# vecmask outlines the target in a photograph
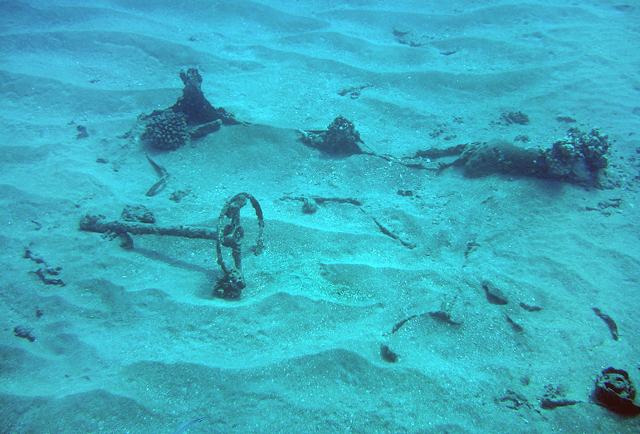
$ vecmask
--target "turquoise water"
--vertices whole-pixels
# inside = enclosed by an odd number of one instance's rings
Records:
[[[604,1],[514,3],[510,2],[246,1],[18,1],[0,1],[0,169],[0,236],[3,273],[0,282],[0,433],[349,433],[638,433],[633,396],[614,409],[595,396],[597,380],[609,366],[629,385],[640,382],[637,317],[640,252],[638,248],[638,115],[640,6]]]

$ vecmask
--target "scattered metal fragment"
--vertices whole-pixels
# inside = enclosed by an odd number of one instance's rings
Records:
[[[410,197],[414,196],[414,192],[411,190],[398,190],[397,193],[399,196],[406,197]]]
[[[515,123],[521,125],[527,125],[529,122],[529,117],[525,114],[520,111],[516,112],[501,113],[501,119],[505,121],[507,125]]]
[[[363,89],[374,86],[372,84],[369,84],[365,85],[357,86],[346,88],[337,93],[341,96],[349,95],[351,99],[356,99],[360,96]]]
[[[593,310],[598,317],[599,317],[605,322],[609,329],[611,333],[613,339],[617,341],[619,337],[618,332],[617,324],[615,322],[611,317],[604,313],[598,308],[594,306]]]
[[[45,262],[42,258],[35,256],[34,255],[29,249],[25,247],[24,249],[25,251],[23,257],[23,258],[32,260],[33,261],[39,264],[41,264]]]
[[[482,288],[485,290],[487,301],[492,304],[499,305],[508,305],[508,300],[504,294],[499,289],[495,287],[488,281],[482,281]]]
[[[475,251],[480,247],[480,246],[481,245],[474,241],[471,241],[467,243],[466,249],[464,255],[465,258],[468,258],[469,254],[470,254]]]
[[[392,334],[398,331],[405,323],[414,318],[418,316],[414,314],[407,318],[402,320],[394,325],[393,330],[392,328],[391,334]]]
[[[387,345],[383,344],[382,346],[381,344],[381,351],[380,349],[381,356],[384,360],[390,363],[395,363],[399,360],[399,355],[391,350]]]
[[[379,228],[382,233],[390,237],[395,240],[399,241],[402,245],[411,249],[417,247],[417,244],[409,242],[403,239],[388,228],[381,223],[374,217],[373,218],[374,221]]]
[[[428,312],[429,316],[441,322],[451,325],[462,325],[462,322],[458,322],[453,320],[449,312],[443,310],[440,310],[436,311],[432,311]]]
[[[578,121],[575,119],[570,117],[566,117],[560,116],[561,117],[556,117],[556,119],[558,122],[565,123],[575,123]]]
[[[560,398],[556,399],[547,398],[543,397],[541,400],[541,408],[548,410],[554,409],[558,407],[562,407],[574,405],[581,403],[583,401]]]
[[[518,410],[522,407],[531,408],[531,406],[528,401],[526,397],[512,390],[506,390],[505,396],[493,399],[496,404],[500,403],[505,405],[508,409]]]
[[[309,197],[304,199],[302,207],[302,212],[306,214],[314,214],[318,209],[318,205],[316,201],[311,197]]]
[[[76,139],[80,139],[84,138],[89,137],[89,134],[86,127],[82,125],[77,125],[76,130],[77,128],[78,133],[76,137]]]
[[[535,312],[540,311],[543,309],[541,307],[533,305],[529,305],[523,302],[520,302],[519,305],[521,308],[529,312]]]
[[[120,247],[121,247],[126,250],[133,250],[134,248],[134,243],[133,238],[129,234],[125,232],[125,233],[118,234],[118,236],[120,240]]]
[[[40,277],[44,284],[49,285],[54,285],[65,286],[65,283],[61,279],[55,278],[51,278],[48,276],[58,276],[62,267],[48,267],[46,268],[40,268],[33,273]]]
[[[513,330],[519,333],[523,332],[524,330],[524,328],[519,324],[514,321],[510,316],[506,315],[505,314],[505,318],[510,325],[512,326]]]
[[[410,29],[402,27],[403,28],[393,28],[393,35],[395,36],[398,43],[412,47],[421,47],[430,43],[433,37],[429,35],[422,35],[416,34]]]
[[[44,284],[49,285],[56,285],[65,286],[65,283],[61,279],[57,278],[52,278],[48,276],[58,276],[63,267],[55,267],[47,266],[45,260],[41,258],[34,255],[31,250],[25,247],[24,249],[25,251],[23,257],[25,259],[29,259],[33,261],[38,264],[43,264],[45,267],[38,268],[36,271],[30,272],[36,275],[41,279]]]
[[[599,202],[597,207],[587,206],[584,208],[588,211],[601,211],[602,215],[608,216],[612,214],[610,208],[620,208],[622,202],[622,198],[611,198],[604,201]]]
[[[145,152],[146,157],[149,162],[152,166],[160,178],[148,191],[146,194],[147,197],[151,197],[155,195],[158,191],[158,190],[162,186],[166,187],[166,183],[170,176],[168,172],[165,167],[157,163]]]
[[[16,326],[13,331],[15,337],[23,338],[28,340],[31,342],[33,342],[37,339],[32,335],[32,331],[23,327],[19,326]]]

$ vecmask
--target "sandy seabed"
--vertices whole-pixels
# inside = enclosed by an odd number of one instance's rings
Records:
[[[185,428],[190,433],[637,433],[639,419],[623,417],[593,403],[595,377],[608,365],[628,371],[634,384],[640,384],[638,155],[640,122],[640,7],[607,1],[553,2],[466,1],[450,2],[308,1],[19,0],[0,2],[0,235],[3,270],[0,282],[0,433],[172,433],[189,420],[205,418]],[[573,126],[588,131],[596,126],[613,141],[607,188],[589,188],[556,181],[499,175],[471,178],[455,167],[440,171],[423,170],[392,162],[425,149],[502,139],[527,147],[549,147]],[[248,286],[236,302],[211,296],[219,271],[213,241],[136,235],[133,251],[77,226],[87,212],[118,220],[124,206],[145,206],[163,226],[185,225],[215,229],[220,208],[229,197],[244,190],[259,199],[265,215],[265,251],[257,257],[249,252],[257,224],[249,209],[241,215],[248,231],[243,266]],[[243,120],[171,152],[150,151],[136,134],[125,137],[140,115],[171,106],[181,94],[180,69],[199,68],[206,98]],[[324,129],[339,114],[354,122],[368,150],[387,159],[365,154],[345,158],[328,156],[300,142],[299,130]],[[158,178],[145,156],[145,150],[172,174],[165,189],[151,198],[144,195]],[[300,197],[330,198],[313,214],[303,213]],[[55,269],[64,285],[46,285],[37,270]],[[521,111],[531,119],[527,125],[505,123],[503,114]],[[594,307],[615,320],[620,337],[616,341]],[[574,404],[546,410],[541,403],[545,397]],[[392,364],[380,355],[383,344],[400,357]],[[86,126],[88,137],[78,138],[78,125]],[[180,201],[170,200],[174,192],[187,193]]]

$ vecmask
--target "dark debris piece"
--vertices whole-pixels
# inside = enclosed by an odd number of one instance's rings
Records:
[[[392,334],[398,331],[405,323],[414,318],[418,316],[414,314],[405,319],[401,320],[400,322],[396,323],[392,329],[391,334]]]
[[[160,178],[157,182],[153,184],[151,188],[147,191],[146,196],[151,197],[155,195],[160,191],[165,190],[163,189],[167,186],[167,182],[170,176],[166,168],[156,162],[145,152],[146,157],[148,161],[152,166],[154,170],[159,177]]]
[[[617,341],[619,338],[617,325],[613,319],[608,315],[604,313],[598,308],[594,307],[593,310],[595,314],[599,317],[605,322],[609,329],[613,339]]]
[[[513,123],[521,125],[525,125],[529,124],[529,117],[525,114],[520,111],[516,112],[502,113],[501,117],[508,125]]]
[[[415,34],[411,29],[405,28],[393,28],[393,35],[395,36],[398,43],[412,47],[420,47],[424,46],[428,44],[432,41],[433,37],[428,35],[423,35]]]
[[[529,312],[537,312],[542,310],[542,308],[538,306],[534,305],[530,305],[523,302],[520,302],[519,305],[521,308]]]
[[[417,247],[417,244],[411,242],[404,239],[374,217],[373,220],[378,227],[381,233],[388,236],[393,239],[398,241],[404,246],[410,249],[413,249]]]
[[[35,256],[31,250],[25,247],[24,250],[25,250],[23,258],[31,260],[38,264],[44,265],[44,267],[39,268],[35,271],[30,273],[36,274],[41,280],[45,284],[50,285],[54,285],[65,286],[65,284],[62,280],[58,278],[53,278],[49,276],[58,276],[63,267],[53,267],[47,266],[45,260],[37,256]]]
[[[463,324],[461,322],[457,322],[452,319],[450,313],[443,310],[439,310],[437,311],[432,311],[428,312],[429,316],[441,322],[451,325],[459,325]]]
[[[622,415],[633,416],[640,414],[640,407],[634,404],[634,400],[636,395],[636,390],[631,382],[628,374],[626,371],[608,367],[601,372],[596,379],[595,390],[594,394],[598,404],[599,404],[614,412]]]
[[[120,240],[120,247],[126,250],[133,250],[134,248],[134,241],[130,234],[129,234],[125,232],[123,233],[117,234],[117,236]]]
[[[559,116],[561,117],[556,117],[556,121],[563,123],[576,123],[577,121],[576,119],[569,117],[563,116]]]
[[[39,264],[43,264],[45,261],[41,258],[34,255],[28,248],[24,248],[25,251],[24,254],[23,258],[32,260],[33,261]]]
[[[88,131],[86,127],[82,125],[77,125],[76,130],[77,128],[78,133],[76,137],[76,139],[80,139],[89,137],[89,135]]]
[[[600,201],[596,207],[590,206],[585,206],[586,211],[601,211],[605,215],[611,215],[611,208],[615,209],[621,207],[622,203],[622,198],[612,198],[604,201]]]
[[[512,328],[515,332],[522,333],[524,330],[523,326],[522,326],[513,320],[509,315],[505,315],[505,317],[506,321],[510,324]]]
[[[305,197],[303,203],[302,208],[302,212],[305,214],[313,214],[317,212],[319,207],[318,208],[318,204],[316,201],[313,197]]]
[[[495,287],[488,281],[482,281],[482,288],[484,289],[486,296],[488,302],[492,304],[499,305],[507,305],[508,301],[507,297],[502,293],[502,291]]]
[[[16,326],[13,331],[14,332],[14,336],[21,338],[23,338],[28,340],[31,342],[33,342],[37,339],[32,335],[32,331],[23,327],[19,326]]]
[[[349,95],[351,99],[356,99],[360,96],[363,89],[373,86],[372,84],[367,84],[369,85],[364,85],[346,88],[337,93],[341,96]]]
[[[467,259],[469,255],[477,250],[480,246],[481,245],[474,241],[471,241],[467,243],[466,249],[464,255],[466,259]]]
[[[381,357],[386,361],[390,363],[395,363],[399,360],[399,355],[392,351],[388,346],[383,344],[382,346],[381,344]]]
[[[410,197],[414,196],[414,192],[411,190],[398,190],[397,193],[399,196],[406,197]]]
[[[52,278],[48,276],[58,276],[60,273],[61,267],[48,267],[44,268],[40,268],[34,272],[42,280],[44,284],[49,285],[54,285],[65,286],[65,283],[61,279],[57,278]]]
[[[519,410],[522,408],[532,408],[528,401],[526,397],[512,390],[506,390],[505,394],[504,396],[495,398],[494,401],[496,404],[500,404],[504,405],[508,408],[514,410]]]

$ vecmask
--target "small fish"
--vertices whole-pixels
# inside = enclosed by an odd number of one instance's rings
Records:
[[[196,419],[187,422],[181,425],[173,434],[181,434],[191,427],[193,425],[204,420],[204,416]]]

